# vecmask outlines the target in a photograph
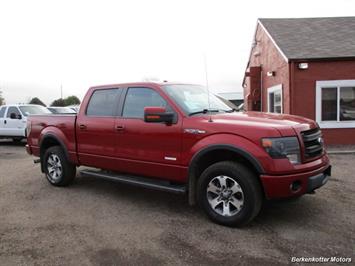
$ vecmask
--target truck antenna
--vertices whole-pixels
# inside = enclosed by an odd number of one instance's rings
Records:
[[[210,97],[209,86],[208,79],[207,62],[207,58],[205,54],[204,55],[204,59],[205,75],[206,82],[207,94],[208,108],[209,120],[207,121],[212,122],[213,122],[212,119],[211,110],[210,112],[211,108]]]

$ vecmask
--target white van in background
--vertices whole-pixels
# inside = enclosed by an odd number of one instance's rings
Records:
[[[11,138],[15,141],[20,141],[26,137],[27,116],[33,114],[48,114],[51,112],[44,107],[39,105],[21,104],[5,105],[0,106],[0,138]]]

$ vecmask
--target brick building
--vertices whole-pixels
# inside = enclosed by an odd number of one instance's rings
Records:
[[[283,19],[258,19],[257,25],[248,64],[243,83],[245,108],[251,110],[299,115],[316,120],[322,129],[326,144],[355,144],[355,17],[334,17],[332,18],[305,18]]]

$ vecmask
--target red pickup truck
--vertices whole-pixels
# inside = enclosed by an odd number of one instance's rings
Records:
[[[205,87],[197,85],[162,83],[131,83],[93,87],[88,90],[77,115],[34,115],[29,117],[27,127],[28,136],[27,153],[40,157],[41,169],[50,183],[55,186],[65,186],[71,183],[76,175],[76,167],[81,166],[91,167],[80,171],[82,176],[94,176],[154,189],[187,194],[191,205],[197,202],[211,219],[218,223],[231,226],[240,226],[249,222],[259,213],[264,199],[297,197],[306,193],[312,193],[327,182],[331,172],[329,160],[323,146],[322,134],[318,126],[314,121],[296,116],[254,112],[238,112],[219,98],[209,93]]]

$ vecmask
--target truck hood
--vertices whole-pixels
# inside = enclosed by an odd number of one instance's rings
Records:
[[[269,113],[257,112],[236,112],[232,113],[228,113],[213,115],[211,119],[215,122],[220,123],[234,124],[240,126],[249,126],[262,129],[265,128],[269,129],[273,128],[277,130],[282,136],[286,136],[295,135],[295,133],[299,133],[301,131],[308,130],[317,126],[314,121],[306,118],[292,115],[285,115]]]

